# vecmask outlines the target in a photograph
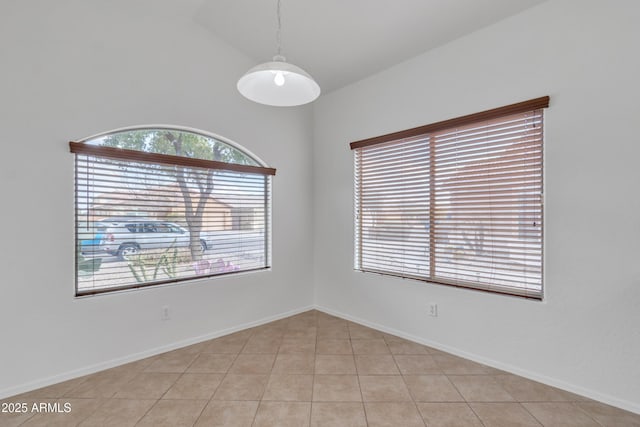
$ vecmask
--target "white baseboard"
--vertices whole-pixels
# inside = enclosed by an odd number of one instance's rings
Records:
[[[49,377],[39,380],[0,390],[0,399],[20,394],[76,378],[87,375],[166,352],[230,334],[277,320],[295,315],[306,311],[313,310],[315,307],[312,305],[300,308],[246,323],[230,328],[190,338],[166,345],[118,358],[102,362]]]
[[[393,335],[421,344],[501,370],[535,381],[595,400],[616,407],[639,414],[640,414],[640,405],[629,401],[588,389],[514,366],[480,356],[447,346],[440,343],[418,337],[380,324],[356,317],[322,306],[316,305],[314,308],[319,311]]]

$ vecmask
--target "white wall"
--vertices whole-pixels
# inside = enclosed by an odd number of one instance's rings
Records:
[[[553,0],[321,98],[314,107],[314,196],[315,216],[314,255],[315,297],[318,306],[505,369],[640,412],[640,183],[640,146],[637,129],[640,96],[638,42],[640,38],[640,1]],[[539,302],[388,277],[353,272],[353,168],[349,142],[530,99],[550,94],[552,103],[546,113],[545,168],[545,301]],[[439,305],[439,318],[427,317],[427,304],[433,301]]]
[[[143,1],[3,0],[0,4],[0,192],[2,196],[0,246],[0,398],[225,330],[313,305],[313,291],[309,273],[312,261],[310,241],[312,228],[311,194],[311,108],[279,109],[261,106],[243,99],[235,89],[236,79],[254,63],[192,22],[199,1],[147,0]],[[74,244],[73,157],[68,148],[68,141],[124,126],[155,123],[188,126],[216,133],[243,145],[278,170],[274,180],[273,271],[74,300]],[[160,322],[160,310],[162,305],[170,305],[172,320]]]

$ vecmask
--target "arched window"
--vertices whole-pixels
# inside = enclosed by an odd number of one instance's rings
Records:
[[[276,172],[242,147],[220,137],[198,131],[172,127],[123,129],[91,137],[78,142],[70,142],[70,151],[76,155],[75,181],[76,219],[76,295],[80,296],[170,283],[211,276],[270,268],[271,177]]]

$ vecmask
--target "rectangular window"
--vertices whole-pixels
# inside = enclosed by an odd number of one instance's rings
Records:
[[[542,184],[543,108],[548,107],[549,97],[537,99],[391,134],[351,143],[355,156],[355,269],[456,286],[542,299],[543,188]]]
[[[71,142],[71,151],[75,153],[76,223],[76,295],[85,295],[178,282],[183,280],[270,268],[271,178],[275,170],[263,167],[235,164],[96,146]]]

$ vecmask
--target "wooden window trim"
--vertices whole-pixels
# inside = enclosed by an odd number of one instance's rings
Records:
[[[221,170],[226,170],[243,173],[248,173],[266,175],[275,175],[277,169],[265,167],[249,165],[235,164],[209,160],[192,158],[187,157],[146,152],[117,148],[100,146],[71,141],[69,146],[72,153],[116,159],[123,160],[184,166],[189,167],[196,167]]]
[[[349,143],[352,150],[384,143],[396,140],[404,139],[442,130],[449,128],[464,126],[473,123],[495,119],[503,116],[520,113],[549,107],[549,96],[537,98],[505,106],[484,111],[438,122],[413,128],[366,139],[356,141]]]

